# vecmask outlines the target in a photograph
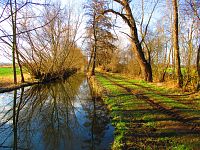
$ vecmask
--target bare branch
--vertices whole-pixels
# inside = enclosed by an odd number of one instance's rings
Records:
[[[35,28],[24,31],[18,33],[15,35],[19,35],[29,32],[42,28],[49,24],[56,18],[59,13],[57,13],[56,16],[55,16],[48,22],[43,25],[36,27]],[[9,35],[0,36],[0,38],[9,37],[14,36],[11,34]]]
[[[114,9],[107,9],[109,10],[105,10],[103,13],[103,14],[108,13],[110,12],[119,16],[127,23],[130,28],[132,26],[129,20],[125,15],[126,14],[122,14],[118,12],[113,10]]]
[[[9,0],[6,2],[6,4],[2,11],[0,18],[2,18],[3,15],[6,8],[9,4]]]
[[[0,20],[0,24],[1,23],[8,19],[14,14],[15,14],[19,11],[24,7],[29,4],[38,5],[43,6],[50,5],[48,4],[37,3],[29,2],[25,2],[22,6],[15,10],[15,12],[13,12],[5,18],[2,20]]]
[[[122,33],[129,37],[129,38],[133,40],[133,38],[128,34],[122,31],[119,31]]]
[[[120,0],[113,0],[116,2],[122,5],[123,6],[125,6],[125,4]]]
[[[145,28],[144,34],[142,33],[142,39],[140,43],[142,43],[144,41],[145,38],[147,33],[148,27],[149,26],[152,17],[152,18],[153,14],[159,1],[159,0],[157,0],[151,12],[146,27]],[[143,19],[142,19],[141,26],[143,22]],[[144,11],[144,10],[143,11]],[[144,15],[144,14],[143,14]],[[143,17],[144,17],[144,16]],[[142,27],[141,28],[142,28]]]

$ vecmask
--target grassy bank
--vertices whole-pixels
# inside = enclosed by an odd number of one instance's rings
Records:
[[[97,85],[103,93],[103,99],[110,109],[112,118],[112,123],[115,127],[115,138],[113,146],[113,149],[198,149],[200,145],[200,97],[199,93],[182,93],[179,91],[174,91],[148,83],[137,80],[129,79],[120,76],[107,74],[97,74],[96,79]]]
[[[54,82],[58,80],[62,80],[65,79],[74,74],[78,72],[77,71],[76,69],[69,69],[64,72],[56,74],[47,74],[45,78],[42,78],[42,75],[41,78],[43,79],[38,79],[31,77],[31,75],[25,70],[23,70],[23,73],[25,81],[24,83],[21,83],[21,79],[20,70],[19,68],[16,68],[17,76],[17,84],[14,84],[13,81],[13,70],[11,66],[2,66],[4,67],[0,67],[0,93],[6,92],[9,91],[20,88],[20,87],[29,86],[33,84],[40,83],[45,83]]]
[[[13,81],[13,68],[10,66],[2,66],[4,67],[0,67],[0,87],[3,88],[7,88],[12,87],[14,86]],[[20,70],[21,69],[17,68],[16,67],[17,77],[19,84],[20,84],[21,77],[20,76]],[[30,81],[30,76],[25,70],[24,73],[25,81]]]

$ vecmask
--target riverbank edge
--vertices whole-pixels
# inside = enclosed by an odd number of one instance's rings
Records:
[[[114,135],[114,140],[111,147],[112,150],[119,150],[123,149],[124,145],[124,144],[123,140],[122,140],[124,136],[123,132],[120,132],[116,131],[116,126],[114,125],[117,125],[112,123],[114,121],[112,115],[113,111],[111,110],[112,106],[112,104],[108,104],[107,100],[109,99],[109,91],[106,90],[106,88],[104,88],[98,80],[97,78],[96,80],[96,76],[87,76],[88,80],[92,90],[93,94],[97,97],[101,98],[104,103],[107,107],[107,108],[110,112],[111,118],[111,122],[114,127],[115,128]]]
[[[31,86],[37,84],[45,84],[58,81],[59,80],[63,80],[61,79],[54,79],[56,80],[42,81],[36,81],[30,82],[30,81],[22,83],[16,84],[18,85],[13,85],[10,87],[0,87],[0,93],[11,92],[11,91],[19,89],[25,87]],[[68,76],[65,78],[63,79],[66,79],[75,74],[79,72],[73,72],[75,73],[70,73],[69,76]]]
[[[1,87],[0,89],[0,93],[10,92],[11,91],[16,90],[20,88],[29,86],[37,84],[41,84],[43,82],[24,82],[26,83],[21,83],[17,85],[13,85],[10,87]]]

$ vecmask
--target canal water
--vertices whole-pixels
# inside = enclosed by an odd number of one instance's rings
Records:
[[[41,85],[36,85],[5,93],[0,94],[0,149],[16,149],[39,150],[105,150],[110,149],[113,141],[113,135],[114,129],[110,122],[108,111],[101,101],[92,98],[90,89],[86,78],[80,75],[75,75],[63,81]]]

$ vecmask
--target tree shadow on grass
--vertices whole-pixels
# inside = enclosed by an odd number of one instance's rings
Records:
[[[125,133],[124,137],[125,149],[127,148],[134,147],[134,149],[144,149],[149,146],[150,147],[158,149],[165,147],[169,147],[172,146],[172,142],[178,144],[176,145],[184,144],[188,145],[193,148],[197,147],[195,146],[199,144],[200,144],[199,142],[195,143],[191,143],[192,140],[197,141],[196,139],[200,140],[200,134],[199,130],[193,130],[193,129],[190,125],[186,124],[184,124],[176,119],[175,117],[167,116],[163,116],[162,112],[152,109],[140,109],[138,110],[115,111],[114,113],[118,114],[120,119],[116,119],[112,122],[115,124],[123,122],[125,125],[125,127],[117,130],[119,133],[121,132]],[[180,140],[180,139],[184,139],[184,142]],[[194,120],[192,121],[195,121],[195,117]],[[146,120],[145,118],[146,115]]]

